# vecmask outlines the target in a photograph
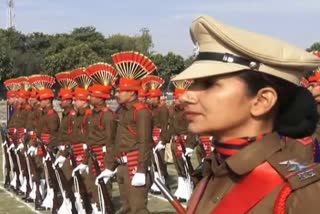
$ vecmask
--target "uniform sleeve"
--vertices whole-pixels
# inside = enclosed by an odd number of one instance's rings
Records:
[[[137,131],[138,135],[139,155],[137,172],[144,173],[146,173],[147,169],[148,166],[151,160],[152,137],[152,118],[151,114],[148,110],[144,109],[137,112]]]
[[[160,110],[160,120],[161,136],[161,140],[164,145],[170,141],[170,135],[168,129],[169,113],[168,109],[166,107],[162,107]]]
[[[34,111],[30,111],[28,116],[28,120],[26,122],[26,129],[29,131],[35,131],[33,130],[34,128],[35,112]]]
[[[116,125],[115,116],[113,113],[109,112],[107,112],[104,116],[103,120],[103,124],[105,129],[104,133],[106,134],[106,141],[105,147],[106,145],[106,150],[105,161],[107,166],[110,165],[112,165],[114,161],[114,151],[115,143]]]
[[[58,132],[60,123],[59,118],[57,115],[54,114],[49,116],[48,115],[47,124],[49,130],[49,134],[51,135],[50,145],[51,147],[59,145],[58,144]]]

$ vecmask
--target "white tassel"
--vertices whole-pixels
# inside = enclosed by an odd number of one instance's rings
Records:
[[[63,202],[58,211],[59,214],[72,214],[71,209],[72,211],[72,205],[71,201],[67,198],[65,198],[64,197]],[[65,191],[63,194],[65,195]]]
[[[151,190],[155,192],[159,192],[160,194],[160,190],[154,182],[151,187]],[[159,173],[158,172],[154,172],[154,179],[157,180],[155,179],[160,178]]]
[[[30,193],[29,196],[31,199],[35,200],[36,198],[36,184],[37,183],[33,182],[32,188]]]
[[[23,191],[21,192],[26,193],[27,189],[27,182],[26,177],[23,177],[22,186],[21,184],[20,191]]]
[[[102,212],[98,211],[98,209],[95,203],[90,205],[92,206],[92,214],[102,214]]]
[[[16,187],[16,181],[17,177],[15,172],[14,175],[10,183],[11,186]]]
[[[46,197],[42,203],[42,206],[48,209],[49,207],[50,209],[54,206],[53,205],[54,192],[52,188],[48,188],[47,190],[47,194]]]

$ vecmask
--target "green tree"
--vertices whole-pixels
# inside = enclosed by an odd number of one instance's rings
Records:
[[[317,42],[313,43],[308,49],[307,47],[307,51],[311,52],[315,51],[320,52],[320,42]]]

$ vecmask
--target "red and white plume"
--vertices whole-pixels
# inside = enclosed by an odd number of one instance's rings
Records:
[[[164,84],[164,80],[161,78],[157,76],[151,75],[148,76],[142,79],[142,87],[148,89],[160,89],[163,84]]]
[[[53,86],[55,82],[55,78],[51,76],[47,75],[43,75],[39,74],[40,75],[33,75],[29,77],[29,82],[34,88],[38,90],[49,89]]]
[[[147,57],[140,53],[131,51],[132,52],[122,52],[115,54],[111,55],[116,68],[120,76],[125,78],[132,79],[141,79],[150,74],[156,70],[156,67],[154,63]]]
[[[184,90],[188,89],[193,82],[193,80],[180,80],[172,81],[172,79],[176,76],[173,76],[169,79],[171,79],[171,81],[175,87],[175,88],[180,89],[184,89]]]
[[[31,90],[31,83],[30,85],[28,77],[22,76],[23,77],[19,77],[15,80],[19,83],[17,84],[20,84],[20,89],[25,89],[23,90],[27,91]]]
[[[56,79],[58,83],[59,83],[62,88],[68,89],[72,89],[76,87],[77,86],[77,82],[73,80],[73,78],[71,76],[70,72],[61,72],[56,74],[55,75]]]
[[[4,80],[4,84],[7,90],[10,91],[16,91],[20,89],[20,84],[18,83],[16,78],[12,79],[9,79],[5,81]]]
[[[117,74],[117,71],[110,65],[106,63],[97,63],[87,67],[86,71],[88,76],[91,78],[94,83],[100,84],[106,86],[111,86],[115,83]]]
[[[78,87],[83,88],[87,90],[92,83],[92,80],[88,75],[85,68],[79,68],[70,72],[70,75],[73,80],[78,84]]]

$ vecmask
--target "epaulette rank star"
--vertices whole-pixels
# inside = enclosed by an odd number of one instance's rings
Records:
[[[305,165],[300,163],[295,160],[286,160],[288,161],[283,161],[278,164],[282,165],[286,165],[288,172],[292,172],[286,176],[288,178],[297,175],[300,181],[302,181],[309,178],[314,177],[316,174],[313,168],[314,165],[317,165],[314,163],[307,165]]]

